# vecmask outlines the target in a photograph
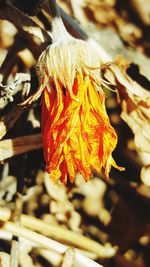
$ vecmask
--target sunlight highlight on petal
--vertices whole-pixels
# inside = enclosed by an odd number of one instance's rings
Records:
[[[68,88],[64,88],[60,81],[56,80],[49,84],[50,90],[46,87],[43,94],[42,114],[43,116],[42,124],[44,148],[44,155],[46,163],[46,169],[54,181],[61,179],[62,183],[67,183],[68,177],[72,183],[73,182],[77,173],[80,173],[85,179],[87,182],[92,176],[92,171],[94,170],[99,174],[101,173],[101,169],[104,168],[106,177],[108,177],[112,164],[115,168],[119,168],[115,163],[111,155],[117,144],[117,136],[113,128],[110,123],[105,107],[105,97],[102,89],[98,91],[96,90],[94,80],[85,74],[77,73],[72,89],[72,94]]]

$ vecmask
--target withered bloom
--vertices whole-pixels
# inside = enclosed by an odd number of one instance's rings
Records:
[[[55,182],[59,179],[66,184],[68,177],[72,183],[77,173],[79,173],[84,177],[87,182],[92,176],[92,169],[96,170],[99,175],[103,166],[105,170],[106,177],[108,177],[112,165],[117,167],[112,157],[112,152],[117,144],[117,136],[108,118],[105,107],[105,96],[101,86],[102,80],[100,76],[100,71],[93,68],[100,65],[100,61],[95,52],[91,50],[92,48],[87,42],[79,40],[72,39],[50,46],[42,55],[39,62],[40,73],[44,74],[43,78],[48,80],[43,93],[42,110],[42,124],[44,151],[44,155],[46,163],[46,169],[50,176]]]
[[[38,71],[41,85],[40,89],[33,98],[37,98],[43,90],[42,109],[42,126],[44,150],[44,155],[46,163],[46,170],[54,181],[60,180],[66,184],[68,177],[71,182],[73,182],[77,173],[79,173],[84,177],[87,182],[91,177],[94,169],[99,175],[103,167],[108,178],[111,166],[121,169],[115,163],[112,157],[112,152],[115,148],[117,143],[117,136],[113,128],[110,123],[105,106],[105,96],[101,86],[103,82],[100,76],[100,61],[99,57],[92,47],[88,42],[76,39],[72,37],[63,29],[61,36],[54,34],[53,39],[53,44],[48,47],[41,55],[38,62]],[[57,26],[57,17],[53,26]]]

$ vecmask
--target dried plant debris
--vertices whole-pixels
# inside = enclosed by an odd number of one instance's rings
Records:
[[[6,1],[0,1],[0,267],[46,267],[50,266],[59,267],[83,267],[150,267],[150,244],[150,109],[150,83],[149,40],[150,4],[148,0],[134,0],[130,1],[110,0],[66,0],[58,0],[59,9],[67,31],[66,36],[54,30],[58,25],[58,14],[55,0]],[[111,164],[120,169],[114,162],[113,157],[120,166],[126,167],[122,173],[113,167],[107,178]],[[43,154],[43,146],[46,153],[46,165]],[[99,157],[104,168],[99,164]]]
[[[149,43],[145,36],[149,37],[148,36],[148,28],[150,21],[149,16],[150,12],[149,1],[145,0],[142,3],[140,0],[130,1],[123,2],[119,0],[115,0],[109,1],[105,0],[101,1],[102,0],[90,1],[86,0],[84,1],[78,1],[77,0],[75,4],[74,1],[70,1],[70,6],[68,3],[66,10],[70,15],[70,13],[85,27],[90,25],[94,22],[96,26],[102,29],[106,29],[108,26],[118,33],[120,37],[132,47],[135,47],[140,50],[143,49],[146,51],[149,47]],[[62,8],[65,1],[60,1],[59,2]],[[70,8],[68,12],[68,7]]]

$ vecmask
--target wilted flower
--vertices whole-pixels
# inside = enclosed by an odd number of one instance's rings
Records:
[[[84,177],[87,182],[90,178],[94,169],[99,175],[103,167],[108,178],[111,166],[121,169],[116,164],[112,157],[112,152],[115,148],[117,141],[117,136],[114,129],[111,125],[105,109],[105,96],[101,86],[104,82],[100,76],[100,61],[99,57],[92,46],[86,41],[75,39],[65,32],[66,39],[61,36],[60,40],[55,40],[41,55],[38,62],[38,71],[41,87],[31,99],[37,99],[43,90],[42,111],[42,126],[44,150],[44,155],[46,163],[46,169],[52,179],[56,181],[60,179],[63,183],[67,183],[67,177],[72,183],[77,173],[79,173]]]
[[[112,157],[112,152],[117,144],[117,136],[111,125],[105,109],[105,96],[101,86],[102,80],[100,76],[100,70],[93,68],[100,65],[99,58],[92,48],[87,42],[70,38],[72,39],[59,43],[53,43],[41,56],[39,62],[39,73],[42,73],[41,79],[47,82],[43,93],[42,110],[42,124],[44,151],[44,155],[46,163],[46,169],[50,176],[54,181],[60,180],[66,184],[68,176],[71,182],[73,182],[77,173],[79,173],[84,177],[87,182],[92,176],[92,170],[94,170],[99,174],[103,166],[105,170],[106,177],[108,177],[111,166],[117,167]]]

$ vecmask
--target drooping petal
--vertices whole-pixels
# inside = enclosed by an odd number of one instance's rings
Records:
[[[110,124],[105,108],[105,98],[102,90],[97,91],[93,80],[89,76],[78,73],[76,76],[72,89],[72,95],[68,87],[64,88],[62,84],[56,79],[49,84],[50,89],[45,88],[43,95],[42,113],[43,119],[42,129],[43,131],[44,155],[46,163],[46,169],[50,174],[51,178],[55,181],[59,179],[66,184],[68,176],[71,182],[73,182],[77,173],[79,173],[87,180],[91,179],[93,169],[100,173],[103,166],[106,176],[108,177],[112,165],[117,167],[112,158],[112,152],[115,148],[117,141],[117,136],[113,128]]]

